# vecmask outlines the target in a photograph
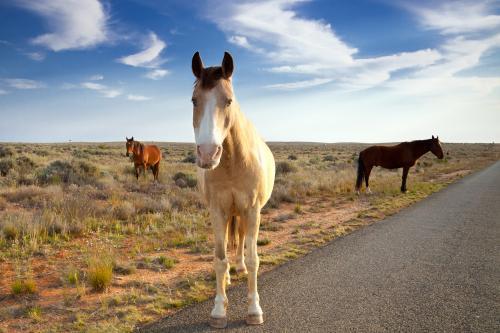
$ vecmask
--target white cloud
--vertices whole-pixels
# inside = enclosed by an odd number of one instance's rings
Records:
[[[117,59],[118,62],[131,66],[136,67],[154,68],[158,67],[161,62],[160,55],[162,51],[166,46],[166,43],[159,39],[155,33],[151,32],[145,45],[145,49],[143,51],[127,56]]]
[[[477,0],[473,1],[469,0],[465,1],[442,2],[439,7],[421,7],[414,5],[406,5],[419,16],[421,24],[427,29],[437,30],[444,34],[452,34],[465,33],[490,30],[500,27],[500,15],[491,14],[493,1]]]
[[[158,36],[153,32],[151,32],[144,44],[144,50],[134,54],[117,59],[117,61],[126,65],[151,69],[150,71],[146,73],[145,77],[155,80],[159,80],[168,74],[170,71],[160,68],[160,67],[164,60],[160,58],[161,53],[167,46],[165,42],[158,38]]]
[[[30,53],[26,53],[26,57],[27,56],[31,59],[35,61],[43,61],[46,57],[46,55],[44,53],[40,52],[28,52]]]
[[[145,78],[146,77],[153,80],[158,80],[164,77],[169,74],[169,71],[164,69],[153,69],[145,74]]]
[[[357,48],[349,44],[335,32],[330,24],[322,20],[301,17],[296,7],[305,1],[299,0],[288,0],[250,2],[242,0],[236,1],[213,2],[207,15],[223,31],[227,34],[229,42],[252,52],[263,55],[267,61],[273,65],[265,70],[284,76],[294,76],[291,82],[267,85],[266,88],[283,89],[300,89],[331,82],[336,82],[338,88],[346,90],[359,90],[383,85],[394,80],[394,74],[405,70],[403,76],[408,79],[453,76],[461,71],[478,65],[482,56],[500,45],[500,34],[491,33],[500,25],[500,16],[493,14],[491,2],[487,0],[465,1],[457,1],[450,3],[421,2],[417,4],[403,4],[403,7],[417,15],[417,19],[425,29],[436,30],[444,36],[454,33],[453,38],[445,39],[442,44],[433,49],[424,49],[369,58],[357,57]],[[297,80],[296,76],[303,76],[305,80]],[[468,33],[464,37],[460,32]],[[465,83],[473,84],[472,80]]]
[[[281,1],[239,2],[226,2],[219,6],[212,6],[213,12],[208,15],[221,29],[230,35],[227,41],[253,52],[264,55],[270,63],[277,64],[266,70],[275,73],[309,76],[308,80],[302,80],[265,86],[280,89],[299,89],[335,81],[341,83],[350,89],[363,89],[378,85],[390,79],[391,73],[403,69],[424,67],[434,63],[441,57],[437,50],[419,50],[412,52],[407,52],[374,58],[361,59],[354,57],[358,51],[355,47],[350,46],[337,35],[330,24],[320,20],[301,18],[294,8],[303,1],[293,0],[279,0]]]
[[[7,85],[13,88],[18,89],[24,90],[31,89],[37,89],[44,88],[45,84],[42,82],[28,79],[16,78],[10,78],[2,80],[7,84]]]
[[[151,98],[146,96],[141,95],[137,95],[129,94],[128,96],[127,94],[127,99],[133,101],[144,101],[151,100]]]
[[[352,55],[356,53],[357,49],[350,47],[337,36],[329,24],[319,20],[313,20],[301,18],[290,8],[300,2],[295,0],[280,0],[282,1],[239,2],[218,2],[211,6],[212,11],[208,16],[224,31],[232,34],[230,41],[243,47],[252,49],[251,44],[256,43],[260,44],[255,47],[255,51],[262,49],[270,50],[266,54],[271,61],[281,63],[296,64],[317,63],[326,64],[330,67],[344,66],[353,63]]]
[[[90,82],[91,81],[99,81],[104,79],[104,76],[100,74],[96,74],[89,77]]]
[[[0,95],[5,95],[9,93],[5,90],[1,89],[0,89]]]
[[[267,85],[266,88],[282,90],[294,90],[313,87],[316,86],[325,84],[330,82],[334,80],[333,79],[323,78],[315,78],[315,79],[300,81],[283,83],[277,84]]]
[[[84,82],[80,85],[84,88],[97,91],[105,97],[108,98],[114,98],[118,96],[122,95],[122,92],[120,90],[111,88],[105,85],[93,82]]]
[[[16,4],[31,11],[43,17],[46,21],[50,29],[50,32],[34,38],[31,43],[43,46],[54,51],[58,51],[74,49],[83,49],[93,47],[108,40],[107,21],[108,17],[102,4],[97,0],[39,0],[35,1],[25,0],[19,0]]]

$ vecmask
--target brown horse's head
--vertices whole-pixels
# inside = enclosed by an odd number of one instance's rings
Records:
[[[442,148],[440,144],[439,138],[437,135],[436,137],[432,136],[431,141],[430,151],[438,158],[442,160],[444,156]]]
[[[134,140],[133,136],[129,139],[130,138],[126,137],[126,155],[128,158],[130,154],[133,154],[134,144]]]
[[[192,69],[193,73],[196,78],[192,99],[193,107],[193,124],[197,149],[197,165],[202,168],[209,169],[213,169],[217,167],[220,161],[222,155],[223,143],[229,132],[234,116],[234,95],[231,81],[231,77],[234,69],[233,60],[230,54],[225,52],[221,66],[204,68],[199,52],[196,52],[192,59]]]

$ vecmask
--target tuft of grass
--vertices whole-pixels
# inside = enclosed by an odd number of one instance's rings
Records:
[[[87,277],[88,282],[94,291],[101,292],[106,290],[110,285],[112,281],[113,275],[113,266],[112,261],[106,258],[94,257],[89,260],[88,264],[88,268]]]
[[[159,256],[156,261],[165,268],[168,269],[172,268],[177,262],[177,260],[163,256]]]
[[[64,277],[65,282],[69,283],[69,284],[74,286],[79,284],[80,277],[79,276],[79,272],[76,268],[72,267],[66,272],[66,273]]]
[[[35,321],[40,321],[42,317],[42,311],[40,306],[36,305],[35,306],[27,308],[26,311],[26,313],[27,317]]]
[[[36,293],[37,288],[36,283],[33,279],[28,279],[24,280],[20,279],[17,279],[12,283],[11,290],[14,295],[19,295],[32,294]]]
[[[264,239],[258,239],[257,241],[257,245],[260,246],[265,246],[271,243],[270,239],[266,238],[262,238]]]

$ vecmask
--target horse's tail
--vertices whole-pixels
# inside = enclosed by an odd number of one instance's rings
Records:
[[[363,160],[361,155],[360,153],[358,160],[357,178],[356,183],[356,190],[358,191],[361,189],[362,183],[364,179],[365,175],[365,169]]]
[[[239,240],[238,233],[239,225],[239,221],[238,217],[235,216],[234,215],[229,223],[228,230],[228,247],[231,249],[235,249],[238,245]]]

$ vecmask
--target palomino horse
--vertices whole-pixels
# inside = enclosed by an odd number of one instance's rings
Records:
[[[391,169],[403,168],[401,192],[407,192],[406,183],[407,177],[410,167],[414,166],[417,160],[423,155],[430,151],[439,159],[443,159],[443,152],[438,137],[425,140],[419,140],[408,142],[404,142],[394,146],[372,146],[362,151],[359,155],[356,187],[356,191],[359,195],[363,180],[365,179],[367,193],[371,193],[369,186],[369,178],[373,166],[380,166],[384,168]]]
[[[225,289],[229,278],[229,264],[226,252],[228,238],[238,239],[237,245],[236,268],[238,272],[248,272],[248,311],[246,320],[247,324],[255,325],[263,323],[263,313],[259,303],[259,297],[257,289],[257,274],[259,263],[257,252],[257,240],[260,222],[260,211],[271,196],[275,174],[275,165],[273,156],[269,148],[259,136],[251,123],[244,116],[239,107],[234,94],[231,79],[234,67],[231,55],[225,52],[221,67],[204,67],[200,56],[197,51],[192,58],[192,70],[196,80],[192,99],[193,105],[193,123],[196,145],[199,186],[208,207],[214,234],[215,246],[214,268],[216,273],[216,291],[215,304],[211,313],[210,325],[217,328],[224,328],[227,324],[226,312],[227,300]],[[243,252],[246,246],[246,258]]]
[[[131,153],[133,155],[133,159],[135,170],[136,178],[139,179],[139,171],[142,167],[145,177],[147,167],[151,168],[152,172],[154,176],[154,180],[158,180],[159,171],[159,167],[161,159],[161,152],[157,145],[146,145],[137,141],[134,141],[134,138],[128,139],[126,136],[126,154],[127,158]]]

